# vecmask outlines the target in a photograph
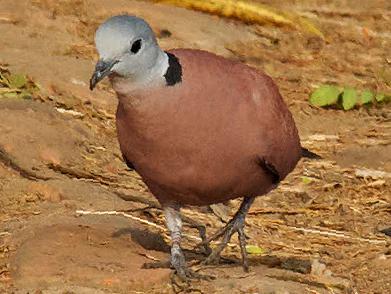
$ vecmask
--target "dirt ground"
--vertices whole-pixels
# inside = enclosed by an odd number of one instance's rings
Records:
[[[161,212],[136,173],[128,170],[122,160],[116,139],[114,117],[117,98],[105,82],[92,93],[87,88],[96,58],[92,41],[96,25],[109,16],[125,12],[143,17],[150,22],[163,48],[186,47],[205,49],[232,59],[237,59],[264,70],[275,79],[296,120],[303,145],[323,156],[320,161],[302,160],[292,174],[273,192],[256,200],[247,221],[248,243],[263,248],[263,255],[250,255],[251,273],[245,274],[238,263],[239,252],[235,237],[224,255],[228,260],[218,267],[198,267],[200,272],[214,275],[216,280],[194,282],[188,291],[206,293],[391,293],[391,238],[380,231],[391,226],[391,104],[347,111],[315,108],[308,105],[308,95],[318,84],[329,83],[390,92],[391,70],[391,2],[384,0],[361,1],[343,0],[260,1],[310,18],[324,33],[327,40],[290,28],[271,25],[250,25],[180,8],[128,0],[105,1],[101,0],[0,0],[0,64],[5,64],[11,72],[24,73],[40,84],[41,92],[29,100],[0,98],[0,293],[173,293],[167,269],[142,269],[143,263],[168,258],[168,241]],[[185,208],[183,214],[205,224],[208,234],[221,227],[238,206],[238,200],[223,206],[204,208]],[[197,231],[186,227],[187,238],[184,245],[190,263],[195,264],[204,257],[194,248]],[[116,215],[84,215],[80,211],[117,211]]]

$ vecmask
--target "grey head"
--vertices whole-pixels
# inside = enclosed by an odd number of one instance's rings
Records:
[[[157,43],[156,38],[150,26],[142,19],[134,16],[126,15],[118,15],[110,18],[100,25],[95,34],[95,44],[100,57],[90,81],[90,89],[92,90],[103,78],[112,74],[128,79],[133,82],[143,82],[143,80],[153,79],[155,75],[162,71],[165,63],[167,63],[167,56],[160,48]]]

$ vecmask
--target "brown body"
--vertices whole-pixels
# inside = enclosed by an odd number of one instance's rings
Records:
[[[168,51],[178,58],[183,70],[182,82],[172,86],[163,86],[126,93],[120,79],[112,78],[113,85],[119,96],[119,103],[117,113],[117,124],[119,143],[124,156],[131,162],[155,196],[162,204],[173,203],[195,205],[204,205],[221,202],[238,197],[247,197],[265,194],[275,187],[271,174],[259,164],[260,159],[264,159],[274,167],[282,179],[294,168],[301,155],[301,148],[295,123],[275,84],[270,77],[246,65],[223,58],[207,52],[195,50],[179,49]]]

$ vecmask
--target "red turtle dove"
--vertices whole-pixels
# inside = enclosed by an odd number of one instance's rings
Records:
[[[133,16],[121,15],[110,18],[98,28],[95,38],[96,47],[100,57],[90,82],[91,91],[99,81],[108,76],[119,100],[116,118],[118,138],[123,156],[127,164],[138,172],[152,193],[162,205],[171,239],[171,265],[182,278],[192,277],[192,272],[186,266],[185,258],[180,246],[182,221],[179,212],[182,205],[207,205],[243,197],[243,202],[232,220],[206,242],[222,237],[222,243],[207,257],[206,262],[215,262],[233,234],[238,233],[244,270],[248,269],[245,245],[244,219],[256,196],[264,195],[276,187],[295,167],[301,156],[316,157],[313,153],[301,147],[295,123],[273,80],[263,72],[238,62],[227,59],[205,51],[188,49],[161,50],[149,25],[143,19]]]

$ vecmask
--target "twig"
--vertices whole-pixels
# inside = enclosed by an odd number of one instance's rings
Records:
[[[80,215],[117,215],[132,219],[143,224],[156,228],[162,232],[167,234],[167,229],[163,226],[154,223],[149,221],[129,214],[124,212],[118,211],[96,211],[76,210],[76,213]],[[203,241],[200,237],[197,237],[189,234],[183,233],[182,232],[182,236],[190,240],[193,240],[199,242],[199,243]],[[232,248],[235,247],[235,248],[239,247],[237,244],[229,243],[226,245]]]
[[[149,206],[149,208],[155,208],[159,209],[161,207],[160,206],[157,201],[155,201],[152,199],[148,199],[145,197],[140,193],[134,190],[132,190],[132,194],[122,193],[124,192],[118,191],[114,191],[113,193],[122,199],[126,201],[129,201],[141,203],[145,204]]]
[[[151,255],[149,255],[145,253],[138,252],[138,255],[142,256],[156,262],[162,261],[160,259],[155,257]]]
[[[322,228],[305,228],[285,225],[275,221],[273,221],[273,225],[277,227],[284,227],[291,230],[314,234],[334,237],[347,239],[375,244],[387,244],[388,242],[387,240],[383,239],[373,239],[360,237],[356,237],[347,235],[347,232],[340,231],[334,230],[326,230]],[[262,227],[261,225],[256,223],[252,222],[255,226]]]
[[[301,208],[292,210],[288,209],[270,208],[258,208],[250,211],[248,215],[267,214],[285,214],[289,215],[300,214],[307,214],[308,212],[312,212],[318,210],[330,210],[330,208],[326,207],[309,207],[307,208]]]
[[[372,239],[359,237],[355,237],[346,235],[346,232],[333,230],[331,230],[309,229],[291,226],[287,226],[287,227],[296,231],[299,231],[307,233],[317,234],[336,237],[338,238],[342,238],[354,240],[371,243],[374,244],[387,244],[387,240],[377,239]]]
[[[359,237],[349,236],[348,232],[333,230],[332,229],[328,230],[319,227],[313,228],[306,228],[291,226],[283,224],[280,220],[259,219],[255,223],[254,219],[249,219],[248,222],[258,227],[263,228],[265,223],[269,223],[267,224],[275,227],[273,228],[284,228],[292,230],[301,232],[314,234],[327,236],[347,239],[375,244],[388,244],[388,241],[384,239],[375,239]]]
[[[167,229],[163,226],[154,223],[144,219],[128,214],[123,212],[115,211],[93,211],[77,210],[76,213],[80,215],[119,215],[128,218],[149,226],[156,228],[161,231],[166,233]],[[198,242],[202,241],[201,238],[192,235],[186,234],[185,233],[182,235],[188,239],[198,241]]]

